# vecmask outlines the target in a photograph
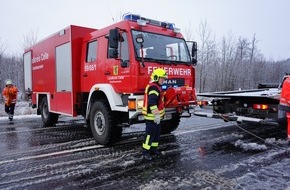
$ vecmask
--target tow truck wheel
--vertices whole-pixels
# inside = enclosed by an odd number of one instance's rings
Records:
[[[93,103],[92,108],[90,114],[90,125],[92,133],[94,137],[97,142],[103,145],[106,145],[114,142],[118,140],[121,136],[122,132],[122,128],[119,129],[117,125],[115,123],[112,111],[111,111],[107,101],[103,100],[101,100]]]
[[[56,123],[57,123],[59,115],[54,113],[49,112],[48,104],[47,99],[47,97],[43,97],[45,98],[42,98],[40,106],[41,116],[43,122],[43,126],[45,127],[52,126]]]
[[[168,134],[177,129],[178,126],[180,122],[180,115],[176,114],[173,114],[172,117],[172,119],[164,121],[161,122],[161,134]]]

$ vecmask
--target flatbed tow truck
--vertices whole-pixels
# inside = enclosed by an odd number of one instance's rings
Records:
[[[198,93],[197,96],[201,98],[198,99],[208,99],[212,107],[212,112],[208,112],[200,110],[198,111],[194,111],[194,114],[198,116],[217,118],[222,119],[225,121],[235,121],[238,123],[243,123],[248,122],[264,124],[278,125],[285,126],[286,122],[286,118],[285,113],[278,109],[279,102],[282,85],[283,81],[281,84],[259,84],[257,89],[246,90],[228,91],[218,92],[202,93]],[[290,75],[286,74],[283,78],[283,80]]]

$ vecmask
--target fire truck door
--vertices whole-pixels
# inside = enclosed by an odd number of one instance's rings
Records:
[[[115,58],[108,59],[108,61],[106,65],[106,70],[108,82],[112,84],[114,87],[120,91],[126,91],[126,89],[131,85],[123,85],[126,84],[130,84],[130,69],[129,52],[128,39],[127,35],[125,32],[121,33],[121,38],[119,44],[118,51],[119,59],[113,59]]]
[[[55,100],[56,102],[56,106],[57,112],[66,114],[71,115],[73,115],[73,108],[72,81],[72,72],[71,47],[71,43],[69,42],[60,46],[56,47],[56,58],[55,56],[56,64],[56,91],[54,95]]]

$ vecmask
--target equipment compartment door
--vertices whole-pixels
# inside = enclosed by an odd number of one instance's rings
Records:
[[[24,54],[24,74],[25,90],[27,90],[25,91],[32,90],[32,70],[31,55],[31,51],[30,51]]]
[[[71,47],[71,43],[67,43],[60,46],[56,47],[56,59],[55,57],[56,63],[56,92],[55,96],[57,103],[57,112],[60,113],[73,116],[73,108],[72,103],[73,99],[72,92],[72,72]]]

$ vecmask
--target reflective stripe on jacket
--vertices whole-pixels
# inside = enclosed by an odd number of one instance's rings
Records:
[[[3,95],[5,100],[5,104],[8,106],[10,106],[10,104],[16,104],[17,94],[18,90],[17,87],[13,86],[9,87],[5,87],[3,91]]]
[[[160,116],[162,119],[165,113],[164,102],[164,93],[163,93],[161,88],[157,83],[153,82],[154,83],[149,83],[146,87],[144,97],[144,102],[142,112],[143,115],[146,120],[154,120],[155,117],[153,113],[152,114],[152,110],[158,109],[159,111]]]

